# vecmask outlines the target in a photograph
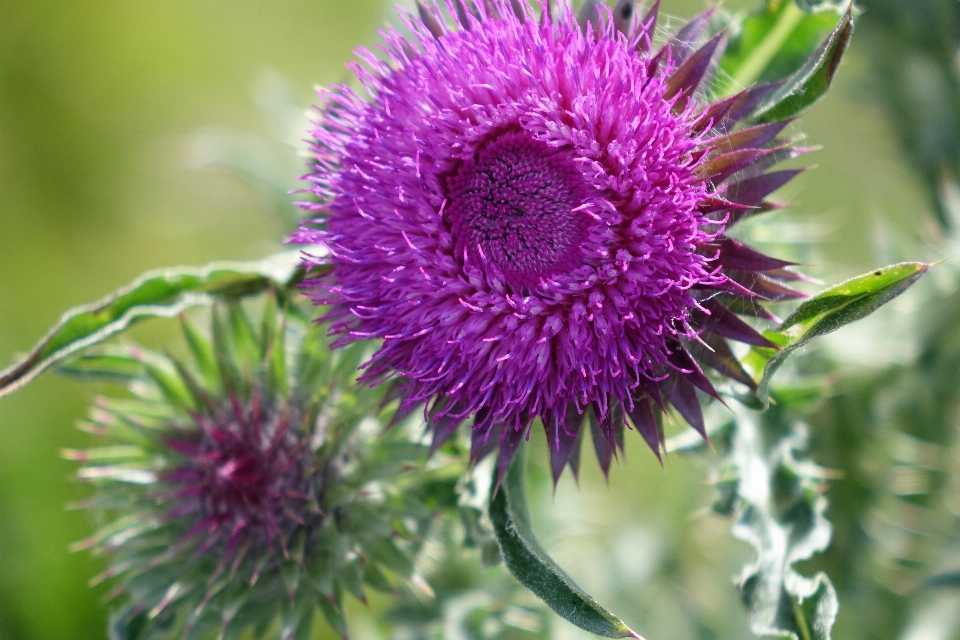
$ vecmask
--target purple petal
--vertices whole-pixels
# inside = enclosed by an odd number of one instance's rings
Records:
[[[719,155],[708,160],[697,167],[697,174],[705,179],[709,179],[717,185],[734,174],[752,165],[765,156],[773,155],[774,151],[766,149],[745,149]]]
[[[768,271],[796,265],[796,263],[773,258],[732,239],[724,237],[704,247],[707,253],[718,249],[720,254],[716,261],[726,268],[747,271]]]
[[[564,416],[551,416],[549,420],[544,420],[544,427],[547,439],[552,474],[555,489],[564,468],[570,461],[572,455],[578,444],[584,417],[578,412],[574,403],[570,403]]]
[[[716,7],[711,7],[694,17],[681,27],[658,55],[670,47],[673,62],[677,65],[681,65],[694,53],[716,10]]]
[[[697,359],[726,377],[741,383],[754,390],[758,389],[757,385],[734,355],[724,339],[712,333],[705,332],[700,335],[700,339],[707,344],[709,348],[695,342],[691,342],[688,347]]]
[[[728,113],[729,120],[733,122],[737,122],[743,119],[780,86],[781,82],[768,83],[770,84],[756,85],[745,90],[736,96],[736,100]]]
[[[807,297],[805,293],[785,286],[759,273],[732,270],[725,273],[730,280],[737,283],[757,296],[772,301],[779,301],[793,299],[799,299]]]
[[[723,337],[754,346],[778,349],[777,345],[769,341],[752,327],[716,300],[710,300],[703,303],[704,307],[710,311],[711,315],[704,318],[702,323],[705,328]]]
[[[758,206],[769,195],[779,189],[799,174],[807,170],[802,168],[766,173],[729,184],[723,195],[726,200],[743,205],[752,206]]]
[[[529,429],[522,429],[506,428],[502,435],[499,444],[500,449],[498,459],[498,477],[496,487],[498,488],[506,474],[520,444],[525,439],[525,434],[529,434]]]
[[[717,34],[673,72],[666,84],[665,98],[669,100],[677,96],[681,96],[676,105],[681,109],[685,106],[682,97],[691,95],[696,91],[704,77],[713,66],[718,47],[724,38],[724,34]]]
[[[668,356],[668,360],[680,373],[684,374],[691,383],[705,393],[720,401],[720,396],[716,391],[712,384],[703,373],[700,367],[686,349],[678,343],[671,344],[672,353]]]
[[[634,398],[634,409],[628,413],[635,427],[662,464],[661,453],[663,440],[662,422],[659,414],[655,412],[652,401],[649,397],[641,396]]]
[[[681,374],[674,374],[660,383],[662,391],[672,405],[695,430],[706,438],[706,433],[702,409],[694,386]]]
[[[595,405],[591,405],[591,411],[588,412],[591,436],[598,461],[605,478],[608,478],[610,466],[614,451],[613,447],[608,441],[602,430],[598,415],[599,411]]]
[[[660,0],[656,0],[647,13],[641,21],[641,28],[644,34],[637,43],[637,51],[644,53],[649,52],[652,39],[655,33],[660,6]]]
[[[785,120],[750,127],[710,139],[704,144],[711,148],[711,155],[750,147],[759,149],[772,140],[788,125],[793,121]]]

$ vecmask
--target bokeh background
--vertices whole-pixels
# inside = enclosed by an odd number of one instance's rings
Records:
[[[294,188],[301,161],[295,153],[314,85],[345,81],[352,48],[377,43],[376,31],[394,14],[391,3],[377,0],[0,0],[0,367],[31,346],[67,307],[96,299],[150,268],[223,259],[251,259],[275,252],[297,216],[283,190]],[[948,177],[957,166],[957,3],[946,0],[874,0],[863,17],[832,92],[795,127],[823,149],[805,159],[815,165],[780,194],[797,206],[748,233],[760,243],[802,242],[806,272],[828,284],[898,259],[948,258],[950,237],[938,220],[951,215]],[[956,281],[946,272],[864,324],[842,330],[811,356],[836,370],[833,396],[812,419],[815,460],[845,469],[830,491],[837,496],[828,515],[837,525],[837,550],[810,566],[835,571],[842,604],[836,637],[932,640],[957,638],[959,603],[949,591],[918,592],[923,575],[951,568],[956,523],[948,509],[951,475],[945,470],[930,489],[947,487],[934,504],[884,493],[885,479],[902,461],[895,452],[930,445],[938,469],[959,458],[951,405],[938,414],[942,429],[926,436],[900,426],[876,427],[896,411],[876,409],[878,394],[889,399],[924,353],[936,363],[940,348],[921,341],[915,327],[938,300],[948,299]],[[752,552],[729,536],[730,523],[708,511],[713,490],[705,483],[704,462],[672,455],[663,470],[636,437],[607,485],[592,461],[586,464],[579,488],[566,476],[555,494],[541,481],[535,510],[547,548],[592,593],[648,638],[749,638],[732,579]],[[89,515],[64,508],[86,492],[70,480],[74,465],[59,458],[58,450],[87,442],[73,427],[93,393],[90,386],[50,375],[0,403],[0,640],[49,640],[105,637],[104,589],[86,586],[101,564],[67,546],[90,533]],[[883,538],[884,527],[918,532],[938,512],[937,550],[911,556],[916,547]],[[663,12],[679,20],[705,7],[704,0],[663,0]],[[136,334],[149,344],[163,343],[173,332],[159,320]],[[929,374],[949,388],[957,369],[950,364]],[[558,620],[554,638],[588,637]],[[725,11],[754,8],[760,0],[728,0]],[[949,329],[953,310],[939,312]]]

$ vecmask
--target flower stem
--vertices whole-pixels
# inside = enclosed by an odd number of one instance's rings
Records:
[[[803,613],[796,599],[791,596],[791,601],[796,619],[802,636],[802,640],[812,640],[811,632]]]
[[[803,18],[805,14],[792,0],[788,0],[788,4],[783,10],[773,27],[754,50],[752,55],[743,63],[733,76],[732,81],[732,87],[746,87],[752,85],[764,71]]]

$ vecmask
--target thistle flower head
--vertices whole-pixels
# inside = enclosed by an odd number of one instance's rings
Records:
[[[290,553],[284,546],[292,531],[309,526],[323,517],[318,501],[322,485],[316,460],[303,430],[299,407],[260,407],[259,391],[255,389],[248,407],[233,396],[231,406],[212,416],[194,415],[194,423],[199,429],[166,437],[167,446],[184,457],[175,468],[161,474],[159,479],[171,487],[171,493],[157,497],[176,506],[167,517],[201,516],[183,539],[186,545],[194,535],[204,539],[194,552],[198,555],[215,546],[223,548],[217,574],[230,563],[242,561],[244,550],[253,545],[283,555]]]
[[[501,474],[538,416],[546,429],[555,480],[567,464],[576,467],[581,433],[589,423],[598,459],[606,472],[629,419],[658,456],[663,438],[659,416],[668,401],[699,431],[705,431],[698,393],[717,395],[700,364],[749,386],[755,383],[733,355],[726,339],[774,348],[737,314],[771,318],[756,302],[799,296],[779,281],[796,277],[783,269],[791,263],[768,257],[724,235],[736,220],[769,207],[763,199],[799,172],[763,173],[772,165],[799,152],[777,138],[788,121],[747,126],[740,123],[773,88],[762,85],[711,103],[706,88],[725,41],[722,32],[698,45],[710,22],[710,11],[685,25],[658,51],[651,46],[659,3],[642,16],[623,0],[612,11],[587,1],[577,16],[565,3],[532,5],[516,0],[468,0],[420,4],[419,16],[405,16],[412,36],[385,31],[384,60],[362,49],[353,68],[370,99],[343,87],[324,91],[313,134],[313,171],[307,177],[317,201],[304,204],[316,216],[290,239],[305,246],[305,264],[334,266],[306,284],[315,303],[330,305],[325,317],[340,346],[372,338],[383,343],[365,366],[364,381],[375,384],[394,377],[403,414],[423,404],[437,446],[465,421],[472,425],[474,460],[499,448]]]
[[[118,347],[85,356],[84,372],[123,373],[133,397],[100,397],[83,429],[108,440],[104,446],[65,452],[66,457],[86,463],[77,475],[96,489],[81,505],[95,510],[106,523],[94,535],[75,546],[109,558],[109,567],[94,581],[110,580],[115,584],[111,638],[236,638],[253,628],[253,638],[307,638],[317,608],[340,635],[346,635],[343,592],[365,600],[364,585],[398,594],[418,582],[413,563],[437,509],[446,507],[458,475],[422,468],[426,449],[398,431],[383,438],[371,407],[377,407],[379,392],[352,389],[363,346],[331,354],[322,335],[268,304],[262,329],[254,329],[238,305],[214,314],[211,340],[184,318],[184,326],[191,357],[182,361],[137,347]]]

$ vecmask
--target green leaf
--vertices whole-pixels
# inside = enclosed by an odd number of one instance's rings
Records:
[[[74,308],[66,312],[42,340],[20,361],[0,373],[0,397],[16,391],[52,366],[79,354],[83,349],[103,341],[142,320],[156,317],[173,318],[190,307],[210,304],[218,297],[238,297],[262,291],[272,285],[287,287],[296,279],[299,272],[297,252],[290,252],[251,262],[219,262],[198,268],[182,267],[150,272],[95,303]]]
[[[278,325],[274,324],[277,314],[274,310],[276,304],[273,296],[268,296],[265,317],[263,324],[264,346],[266,350],[265,357],[268,364],[270,374],[266,378],[271,391],[287,394],[289,388],[287,373],[286,354],[284,348],[284,338],[287,326],[286,316],[284,316],[283,322]]]
[[[125,382],[142,375],[144,371],[143,361],[139,356],[141,350],[131,345],[121,344],[107,344],[83,353],[67,363],[57,368],[58,373],[78,378],[119,382]]]
[[[829,640],[839,606],[836,590],[825,573],[821,572],[809,577],[798,572],[793,566],[828,548],[833,530],[825,515],[828,504],[823,492],[827,476],[826,470],[797,456],[806,448],[806,438],[800,429],[785,419],[783,410],[778,407],[763,414],[754,414],[742,409],[737,412],[733,445],[729,458],[721,463],[725,468],[732,465],[734,476],[731,499],[736,519],[732,530],[734,537],[752,545],[757,557],[745,567],[738,579],[742,599],[747,609],[751,630],[759,636],[774,636],[802,640]]]
[[[408,578],[413,574],[415,570],[413,560],[396,545],[394,541],[388,538],[382,538],[369,546],[369,553],[371,558],[381,565],[393,571],[399,575]]]
[[[751,115],[752,120],[761,123],[780,121],[795,116],[821,98],[827,91],[836,72],[853,32],[852,3],[833,31],[800,69],[785,79],[782,83]]]
[[[329,598],[321,594],[317,599],[317,603],[323,615],[333,631],[341,638],[346,639],[348,636],[348,627],[346,618],[343,612],[342,599],[342,592],[337,585],[333,596]]]
[[[238,358],[244,369],[254,367],[260,362],[262,349],[252,325],[244,312],[236,302],[232,302],[228,307],[228,321],[230,329],[230,334],[234,341],[231,352]]]
[[[721,73],[717,80],[723,83],[717,93],[724,96],[732,94],[757,82],[773,82],[796,72],[836,26],[841,10],[826,12],[829,7],[820,7],[816,14],[806,11],[802,4],[786,0],[767,2],[764,6],[746,17],[738,24],[719,64]]]
[[[502,486],[492,494],[489,513],[505,564],[517,580],[543,601],[554,611],[576,626],[598,635],[611,638],[642,638],[580,588],[550,557],[539,543],[532,529],[525,496],[526,445],[521,444]],[[493,473],[494,483],[499,474]]]
[[[161,364],[153,364],[147,363],[145,367],[147,374],[153,381],[166,399],[172,406],[176,407],[189,414],[196,411],[200,405],[200,400],[177,370],[175,365],[171,362],[165,362]]]
[[[314,607],[314,600],[313,595],[301,594],[291,606],[287,607],[282,616],[282,624],[279,636],[280,640],[309,640],[311,635]],[[337,631],[341,637],[346,637],[346,631],[344,627],[344,632]],[[322,595],[317,601],[323,600]]]
[[[358,600],[366,604],[367,600],[363,587],[364,573],[364,566],[359,557],[354,557],[346,562],[339,570],[337,577],[339,581],[347,592]]]
[[[197,326],[184,315],[180,318],[183,333],[195,363],[207,386],[212,391],[219,391],[220,386],[220,379],[214,349],[211,342],[200,330]]]
[[[829,333],[867,316],[908,289],[929,269],[930,265],[925,263],[913,262],[893,265],[862,275],[826,289],[803,303],[785,319],[776,332],[766,332],[766,336],[781,347],[780,352],[769,349],[753,349],[751,353],[751,363],[763,369],[763,375],[756,395],[762,405],[767,406],[770,379],[789,355],[815,338]]]

